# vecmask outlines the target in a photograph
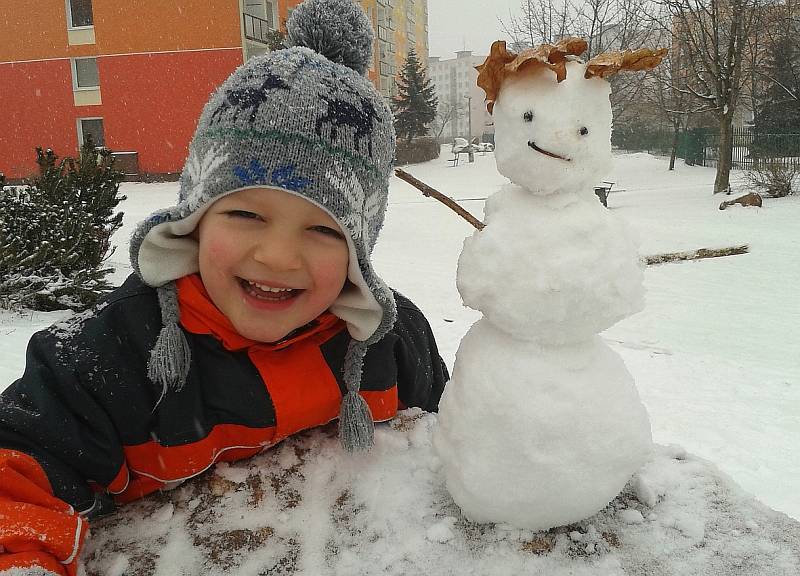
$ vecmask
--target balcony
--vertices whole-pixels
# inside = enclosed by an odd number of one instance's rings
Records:
[[[265,45],[269,45],[270,34],[273,30],[268,21],[259,17],[246,13],[243,14],[244,22],[244,26],[245,38]]]

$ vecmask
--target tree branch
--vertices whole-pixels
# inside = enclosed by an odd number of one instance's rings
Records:
[[[401,169],[396,169],[395,173],[397,177],[410,184],[422,192],[427,197],[433,197],[446,205],[475,227],[476,229],[481,230],[485,227],[485,224],[476,218],[466,210],[459,205],[451,198],[439,192],[433,188],[422,182]]]

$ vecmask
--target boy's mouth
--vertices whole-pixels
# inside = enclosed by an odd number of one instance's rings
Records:
[[[280,287],[275,287],[246,280],[242,278],[238,278],[239,283],[247,294],[259,300],[267,302],[281,302],[290,300],[299,296],[304,289]]]

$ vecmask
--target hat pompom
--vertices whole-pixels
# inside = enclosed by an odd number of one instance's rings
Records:
[[[288,36],[288,43],[293,46],[302,46],[312,49],[333,62],[342,64],[364,75],[369,67],[372,59],[374,33],[369,19],[361,7],[353,0],[306,0],[293,11],[287,24]]]

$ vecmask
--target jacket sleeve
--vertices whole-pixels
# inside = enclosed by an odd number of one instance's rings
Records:
[[[103,485],[110,467],[121,466],[122,452],[109,418],[80,381],[68,345],[49,331],[34,334],[28,346],[25,371],[22,377],[6,389],[0,397],[0,569],[38,567],[60,575],[74,576],[77,572],[77,561],[88,527],[84,515],[96,506],[95,492],[90,488],[89,479]]]
[[[428,412],[437,412],[439,401],[449,376],[446,366],[440,356],[432,330],[427,320],[420,310],[409,300],[400,294],[395,292],[397,308],[397,319],[392,330],[397,335],[394,352],[397,369],[398,396],[402,407],[419,407]]]

